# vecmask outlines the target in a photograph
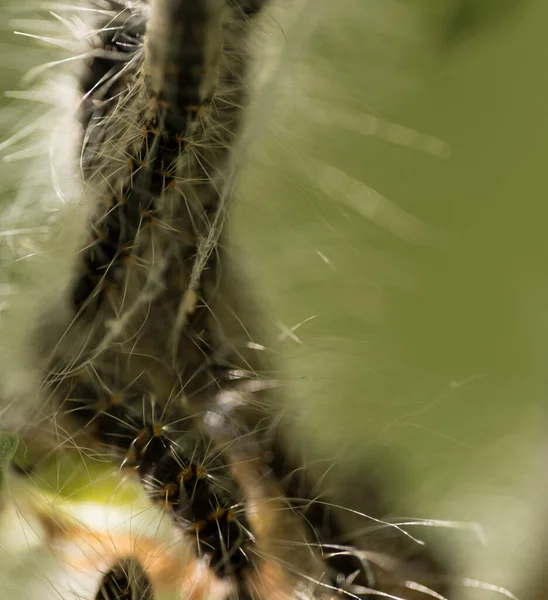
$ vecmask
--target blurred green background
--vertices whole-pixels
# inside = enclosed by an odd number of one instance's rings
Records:
[[[437,537],[456,548],[456,559],[464,574],[509,587],[526,599],[534,586],[528,575],[548,524],[544,507],[545,358],[548,347],[547,207],[544,196],[548,132],[545,36],[548,6],[543,0],[350,0],[344,5],[326,0],[314,17],[317,21],[310,36],[300,34],[311,26],[312,12],[285,26],[287,57],[255,114],[257,133],[241,183],[232,221],[233,238],[268,316],[282,338],[284,329],[301,325],[280,343],[288,403],[295,411],[299,436],[323,455],[338,457],[343,469],[372,462],[400,516],[481,522],[486,543],[468,531],[440,530]],[[23,70],[44,60],[44,50],[19,50],[7,30],[2,39],[2,89],[12,89]],[[16,103],[0,112],[0,125],[5,133],[26,109]],[[462,598],[489,598],[492,594],[466,589]],[[0,188],[5,192],[13,183],[5,174]]]
[[[283,349],[290,404],[301,417],[297,432],[326,454],[340,457],[343,471],[365,459],[374,463],[401,515],[480,522],[485,532],[484,544],[471,532],[445,530],[437,534],[457,546],[456,559],[465,574],[509,587],[527,599],[534,585],[528,576],[544,535],[545,462],[543,452],[548,297],[545,180],[548,133],[545,33],[548,5],[544,2],[474,2],[353,2],[347,11],[333,7],[294,63],[278,118],[250,154],[263,153],[244,178],[239,214],[234,223],[240,245],[275,320],[289,328],[303,322],[295,332],[300,342],[285,338]],[[307,80],[308,95],[298,102],[292,86]],[[466,589],[463,598],[488,598],[493,594]]]

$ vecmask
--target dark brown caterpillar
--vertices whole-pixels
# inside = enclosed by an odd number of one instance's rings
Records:
[[[65,402],[72,407],[71,411],[81,419],[86,430],[91,431],[107,452],[121,457],[123,468],[135,471],[151,499],[163,506],[196,546],[199,555],[206,557],[213,570],[221,576],[231,575],[246,566],[249,562],[245,549],[253,540],[243,507],[243,493],[228,472],[221,450],[212,448],[211,442],[200,428],[199,415],[186,415],[174,406],[158,406],[149,395],[138,383],[129,389],[105,394],[104,383],[96,380],[91,384],[80,384],[68,392]]]
[[[151,585],[142,567],[133,559],[125,559],[116,564],[105,574],[95,600],[154,600],[154,595],[151,588]]]
[[[206,125],[204,113],[213,100],[212,63],[224,43],[220,14],[227,9],[210,2],[159,2],[153,5],[146,37],[141,4],[112,6],[120,10],[101,23],[95,44],[102,50],[99,58],[92,59],[83,78],[81,119],[85,127],[82,155],[82,177],[93,186],[97,177],[107,180],[103,202],[92,227],[90,244],[83,250],[81,273],[71,294],[76,317],[96,327],[106,322],[106,313],[123,316],[125,307],[119,291],[152,271],[157,280],[146,310],[158,314],[158,318],[146,318],[156,329],[162,319],[170,329],[176,322],[184,294],[197,295],[201,290],[201,272],[197,290],[186,288],[202,238],[209,235],[222,192],[208,164],[222,168],[239,125],[235,105],[240,99],[241,73],[226,71],[222,85],[230,92],[220,99],[228,104],[228,110],[214,105],[208,119],[226,120],[221,131]],[[241,569],[249,561],[244,549],[251,537],[235,482],[229,477],[219,477],[226,483],[222,487],[207,471],[226,472],[221,456],[205,461],[210,443],[203,432],[194,431],[200,417],[185,421],[183,399],[192,397],[190,383],[198,395],[210,395],[216,380],[210,376],[213,348],[206,322],[208,307],[181,306],[189,315],[174,348],[152,331],[143,345],[156,338],[152,355],[160,362],[172,361],[168,377],[174,381],[172,404],[159,400],[162,415],[155,415],[150,399],[158,391],[153,384],[127,389],[126,366],[137,353],[135,348],[127,358],[111,347],[103,351],[121,365],[108,375],[98,359],[93,359],[94,386],[78,384],[78,376],[49,375],[71,388],[67,400],[80,415],[94,413],[86,425],[108,448],[127,453],[124,464],[135,468],[150,496],[171,510],[176,521],[196,540],[197,553],[208,558],[215,572],[223,577]],[[111,128],[126,142],[118,168],[112,172],[112,156],[104,149],[121,143]],[[158,268],[144,258],[157,241],[162,245],[162,265]],[[240,15],[235,14],[224,27],[240,36]],[[190,148],[197,136],[206,140],[204,154]],[[207,257],[205,268],[215,273],[217,256]],[[188,425],[164,434],[164,422]],[[106,388],[113,391],[103,407],[97,405]],[[89,354],[80,351],[84,367],[89,372]],[[136,111],[128,126],[125,110]],[[69,368],[80,373],[83,368],[72,363]],[[212,80],[209,90],[203,86],[208,78]],[[163,39],[157,31],[158,26],[168,39]],[[205,38],[218,36],[212,44]]]

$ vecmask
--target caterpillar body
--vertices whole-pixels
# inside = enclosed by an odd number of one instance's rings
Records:
[[[83,430],[95,429],[95,435],[108,449],[117,448],[125,455],[123,465],[135,469],[149,495],[165,506],[218,576],[242,579],[241,573],[260,566],[256,528],[246,516],[247,500],[228,465],[249,462],[266,451],[257,434],[267,415],[259,411],[236,429],[230,405],[219,411],[220,398],[243,397],[243,387],[257,380],[253,370],[221,339],[215,306],[222,259],[220,237],[234,170],[229,150],[236,145],[246,99],[245,80],[248,61],[244,40],[262,3],[251,6],[227,5],[223,2],[158,2],[150,5],[145,28],[142,18],[143,6],[122,7],[101,24],[98,45],[103,52],[89,63],[81,111],[85,134],[82,150],[82,175],[96,199],[104,197],[81,260],[83,266],[72,293],[75,321],[71,326],[77,340],[86,339],[86,348],[68,344],[70,363],[54,355],[47,385],[59,396],[73,418],[85,417]],[[268,478],[283,476],[274,461],[265,473],[259,464],[255,478],[266,490]],[[358,582],[366,589],[373,585],[359,561],[343,574],[343,582],[354,571],[365,573]],[[338,572],[328,576],[326,590],[338,587]],[[143,369],[143,357],[154,357],[155,367]],[[239,595],[253,595],[244,583]],[[68,355],[61,344],[57,354]]]

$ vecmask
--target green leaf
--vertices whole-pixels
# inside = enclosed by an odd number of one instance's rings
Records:
[[[2,488],[4,481],[6,472],[19,444],[19,436],[13,432],[0,432],[0,489]]]

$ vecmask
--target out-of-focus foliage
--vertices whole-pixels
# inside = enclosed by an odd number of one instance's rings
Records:
[[[17,449],[19,441],[19,437],[16,433],[0,431],[0,491],[4,485],[6,473],[10,465],[12,459]]]

